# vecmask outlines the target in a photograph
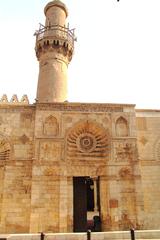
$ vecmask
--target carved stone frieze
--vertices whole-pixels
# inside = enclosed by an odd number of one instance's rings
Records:
[[[37,103],[36,106],[37,110],[42,110],[47,111],[48,109],[51,110],[55,110],[69,112],[67,111],[88,112],[110,112],[108,113],[115,112],[123,112],[123,108],[125,107],[129,107],[133,108],[134,106],[135,105],[130,105],[112,104],[100,104],[82,103],[69,103],[65,102],[67,103],[51,103],[53,104],[47,103],[48,104],[42,103]]]

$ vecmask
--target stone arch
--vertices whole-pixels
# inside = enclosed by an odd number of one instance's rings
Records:
[[[48,116],[45,120],[44,125],[44,130],[43,128],[44,132],[44,135],[51,136],[57,136],[59,131],[59,127],[58,122],[56,118],[53,116],[52,115]]]
[[[4,136],[0,135],[0,161],[3,160],[8,160],[10,159],[11,151],[11,146],[9,142]]]
[[[6,138],[2,135],[0,133],[0,196],[1,194],[0,203],[0,215],[1,215],[3,200],[4,184],[5,173],[5,169],[6,161],[10,159],[11,155],[11,146],[7,138]]]
[[[116,136],[120,137],[124,137],[128,136],[128,124],[127,120],[123,117],[122,116],[120,117],[116,120]]]
[[[81,121],[76,124],[70,129],[69,130],[67,134],[66,148],[67,152],[67,159],[70,160],[78,160],[82,161],[89,160],[93,161],[96,160],[102,160],[102,162],[105,158],[105,162],[109,157],[109,147],[110,143],[109,139],[109,135],[106,129],[105,129],[100,125],[97,122],[89,120],[85,120],[87,121]]]

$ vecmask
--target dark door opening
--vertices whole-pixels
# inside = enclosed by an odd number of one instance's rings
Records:
[[[74,220],[74,232],[85,232],[87,229],[87,192],[86,181],[85,177],[73,177],[73,197],[74,203],[73,201],[74,210],[73,214]]]
[[[93,229],[94,232],[94,217],[98,215],[99,217],[99,209],[100,211],[99,204],[99,192],[98,179],[93,181],[93,179],[89,177],[73,177],[73,206],[74,228],[74,232],[84,232],[88,230],[86,229]]]
[[[90,211],[94,211],[94,184],[92,179],[90,178],[86,178],[87,192],[87,212]]]

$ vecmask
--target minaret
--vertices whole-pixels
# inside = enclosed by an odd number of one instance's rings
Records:
[[[45,26],[41,25],[40,26],[39,30],[35,33],[36,37],[36,47],[35,47],[37,59],[39,60],[39,75],[36,100],[41,103],[43,102],[46,103],[60,102],[64,102],[67,98],[67,73],[68,65],[72,58],[74,47],[74,41],[75,39],[74,34],[74,30],[69,30],[69,24],[67,27],[65,24],[68,13],[67,9],[64,3],[58,0],[55,0],[48,3],[45,8],[44,11],[46,17]]]

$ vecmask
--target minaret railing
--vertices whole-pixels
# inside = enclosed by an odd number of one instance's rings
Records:
[[[57,25],[54,25],[50,26],[43,26],[43,29],[42,27],[37,31],[35,33],[36,37],[36,41],[39,41],[44,38],[53,38],[55,37],[57,39],[64,39],[68,41],[69,43],[74,44],[75,39],[76,40],[74,32],[74,29],[70,29],[64,26]]]

